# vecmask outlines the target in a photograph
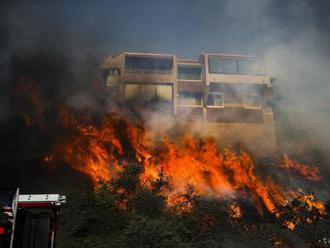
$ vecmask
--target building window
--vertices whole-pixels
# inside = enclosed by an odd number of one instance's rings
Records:
[[[129,101],[133,100],[138,99],[141,93],[141,85],[139,84],[126,84],[125,87],[125,100]]]
[[[263,74],[265,73],[264,66],[263,62],[261,60],[257,59],[228,59],[214,58],[210,58],[209,61],[209,72],[211,73],[226,74],[247,74],[254,75]]]
[[[172,86],[172,85],[149,84],[130,84],[130,83],[125,85],[125,100],[128,101],[135,101],[147,103],[153,102],[156,103],[171,103],[173,99]]]
[[[252,60],[251,63],[251,67],[252,73],[256,75],[260,75],[265,74],[265,66],[264,62],[260,59],[255,59],[257,60]]]
[[[202,106],[202,93],[192,92],[180,92],[179,95],[179,104],[182,106]]]
[[[182,65],[178,65],[178,78],[184,80],[201,80],[202,78],[202,67],[197,65],[186,65],[180,64]]]
[[[244,94],[243,97],[244,108],[249,109],[261,109],[261,100],[260,95],[256,94]]]
[[[208,107],[224,107],[223,94],[219,92],[209,92],[208,97],[208,104],[207,102]]]
[[[120,69],[114,68],[108,68],[110,69],[103,70],[103,75],[104,77],[111,76],[119,76],[120,73]]]
[[[133,72],[137,70],[141,71],[148,73],[171,73],[171,72],[173,65],[173,59],[171,58],[152,57],[140,56],[135,56],[129,55],[125,57],[125,67],[127,70],[127,72]]]
[[[144,100],[142,101],[148,102],[155,101],[157,98],[157,85],[151,84],[152,85],[146,84],[144,84],[143,86],[142,84],[141,97]]]
[[[237,61],[232,59],[218,59],[212,58],[210,59],[209,60],[209,67],[210,73],[218,73],[222,74],[223,73],[227,73],[232,74],[237,73]]]
[[[105,82],[106,86],[110,86],[114,85],[119,84],[120,78],[120,70],[116,68],[110,68],[108,69],[103,71],[103,75],[105,79]]]
[[[171,85],[157,85],[157,99],[162,102],[171,102],[173,100],[173,96],[172,87]]]
[[[252,61],[250,60],[237,60],[238,66],[238,73],[243,74],[252,74],[251,67]]]

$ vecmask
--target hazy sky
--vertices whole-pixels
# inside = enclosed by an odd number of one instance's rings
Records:
[[[301,99],[304,104],[321,99],[328,102],[330,87],[329,79],[330,59],[330,0],[137,0],[80,1],[76,0],[58,1],[22,1],[8,0],[0,14],[2,27],[0,52],[1,60],[0,70],[4,71],[12,54],[23,53],[42,49],[49,50],[55,47],[58,51],[75,60],[71,68],[77,75],[81,73],[81,61],[87,61],[94,56],[100,62],[105,55],[122,51],[148,51],[173,53],[183,57],[195,57],[204,52],[229,52],[262,55],[266,58],[269,75],[277,79],[280,93],[285,94],[291,90],[294,94],[289,99]]]
[[[229,52],[261,55],[265,57],[269,75],[274,78],[274,92],[290,102],[285,108],[296,107],[295,111],[315,113],[315,106],[330,106],[330,0],[107,0],[93,1],[63,0],[55,1],[35,0],[25,1],[7,0],[6,4],[0,7],[0,84],[6,81],[1,78],[10,78],[10,60],[13,55],[18,54],[23,56],[44,51],[54,50],[72,60],[69,69],[79,80],[85,79],[84,68],[91,68],[90,58],[94,58],[93,67],[97,71],[102,59],[105,55],[122,51],[148,51],[173,53],[181,57],[195,57],[204,52]],[[329,144],[330,136],[328,129],[330,121],[330,114],[325,114],[322,118],[326,120],[312,125],[324,140],[324,144]],[[0,119],[6,109],[0,99]],[[312,120],[322,119],[319,117]]]
[[[44,39],[52,39],[57,40],[64,39],[59,32],[66,32],[79,35],[84,39],[94,40],[101,48],[110,53],[126,50],[133,51],[140,51],[147,50],[176,53],[181,56],[194,57],[203,52],[235,52],[260,53],[265,49],[278,43],[285,43],[294,40],[307,30],[320,34],[316,41],[320,50],[329,52],[329,36],[322,33],[330,33],[330,1],[326,0],[203,0],[122,0],[82,1],[75,0],[71,1],[8,1],[4,14],[5,36],[12,43],[18,39],[25,42],[33,42],[37,34],[45,34]]]

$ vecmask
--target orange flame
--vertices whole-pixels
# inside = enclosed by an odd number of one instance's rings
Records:
[[[262,180],[257,176],[255,164],[249,154],[243,151],[238,152],[230,149],[220,150],[217,142],[213,139],[202,139],[187,135],[183,135],[181,139],[177,137],[174,143],[168,136],[153,144],[149,134],[142,125],[137,124],[125,118],[120,113],[113,113],[104,116],[101,123],[97,125],[91,125],[90,121],[84,122],[71,116],[62,110],[59,117],[65,120],[63,129],[71,129],[70,136],[66,136],[58,142],[55,148],[55,154],[75,169],[89,176],[96,187],[100,181],[108,181],[118,179],[130,163],[140,165],[143,169],[139,177],[140,186],[153,190],[156,182],[162,181],[158,192],[165,197],[168,207],[177,213],[187,213],[192,209],[194,196],[210,197],[222,200],[229,199],[245,198],[253,201],[260,215],[263,215],[265,210],[279,218],[281,214],[281,207],[287,205],[291,199],[299,196],[288,192],[269,177]],[[309,180],[319,180],[318,170],[300,164],[291,160],[285,154],[283,168],[297,170]],[[323,203],[315,201],[311,196],[306,195],[302,200],[306,202],[310,209],[318,209],[320,215],[326,214]],[[239,205],[229,205],[229,211],[233,218],[241,218],[243,212]],[[296,224],[294,221],[287,221],[282,224],[292,230]],[[52,162],[56,159],[52,157],[46,160]]]
[[[292,230],[301,222],[310,224],[320,216],[326,215],[326,209],[323,202],[317,200],[313,194],[308,194],[301,190],[292,190],[280,185],[269,176],[261,177],[256,171],[256,167],[250,155],[242,150],[238,152],[230,149],[220,150],[218,141],[211,139],[204,139],[183,134],[174,141],[169,137],[161,137],[157,143],[152,140],[152,136],[145,128],[143,124],[129,119],[120,113],[112,113],[103,115],[98,121],[94,121],[89,110],[82,113],[74,113],[64,106],[59,106],[58,111],[58,118],[60,133],[51,152],[44,156],[43,161],[50,165],[56,165],[62,163],[68,164],[74,169],[88,176],[97,190],[101,182],[114,181],[122,176],[129,165],[134,164],[143,168],[138,181],[139,186],[154,190],[158,184],[157,193],[165,197],[169,209],[176,213],[183,214],[190,212],[193,208],[193,199],[199,196],[210,197],[221,200],[230,200],[229,211],[230,217],[235,220],[243,217],[244,211],[238,203],[240,199],[252,201],[261,216],[266,210],[280,220],[289,212],[294,213],[292,217],[282,221],[282,225]],[[21,105],[29,107],[27,112],[22,115],[27,127],[37,126],[43,129],[47,129],[47,107],[43,103],[46,98],[42,95],[41,88],[36,82],[27,78],[21,78],[15,90],[15,96],[20,98]],[[295,171],[306,179],[316,182],[320,180],[319,169],[315,167],[310,167],[292,160],[285,154],[283,158],[283,164],[277,167],[291,171]],[[109,186],[109,190],[116,193],[119,200],[117,206],[122,209],[127,209],[127,190],[120,186]],[[205,216],[206,227],[212,226],[215,221],[212,216]],[[307,210],[310,214],[305,218],[298,214]],[[293,200],[297,200],[301,205],[293,206]],[[282,241],[274,240],[274,244],[282,245]]]
[[[283,158],[284,162],[285,163],[281,166],[284,168],[289,170],[290,169],[296,170],[299,174],[305,177],[309,180],[314,181],[318,181],[320,178],[319,173],[319,169],[315,167],[311,167],[303,164],[301,164],[295,161],[291,160],[287,154],[284,154]]]

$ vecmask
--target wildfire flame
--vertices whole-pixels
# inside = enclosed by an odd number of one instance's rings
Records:
[[[71,128],[74,135],[58,142],[54,149],[56,155],[61,158],[75,169],[90,177],[96,188],[100,181],[107,181],[116,180],[130,164],[135,164],[141,167],[142,171],[139,177],[139,186],[152,190],[156,182],[160,182],[159,194],[165,197],[168,207],[177,213],[187,213],[193,208],[192,199],[197,196],[210,197],[221,200],[230,199],[241,199],[249,201],[253,201],[259,214],[263,215],[266,211],[279,219],[283,213],[283,207],[289,205],[291,200],[296,198],[307,204],[307,210],[317,209],[319,215],[326,215],[324,203],[316,200],[312,194],[304,194],[300,191],[287,190],[268,177],[262,180],[257,176],[255,164],[249,154],[243,150],[237,151],[230,149],[220,150],[218,142],[213,139],[203,139],[189,135],[183,135],[181,139],[172,140],[166,136],[154,143],[143,125],[137,124],[118,113],[112,113],[104,116],[101,123],[97,125],[92,125],[88,122],[84,124],[76,118],[71,118],[70,124],[66,123],[66,128]],[[279,168],[298,170],[300,175],[311,181],[320,180],[318,169],[301,164],[289,159],[288,155],[284,155],[283,159],[284,163]],[[241,218],[244,212],[237,202],[228,206],[231,218]],[[295,219],[291,220],[284,220],[282,224],[290,229],[294,229],[300,220]],[[124,199],[119,205],[125,208]],[[121,193],[125,193],[123,189],[118,189]]]
[[[290,170],[291,169],[295,170],[300,174],[312,181],[319,181],[320,178],[319,173],[319,169],[316,167],[312,167],[302,164],[301,164],[296,161],[291,160],[287,154],[284,154],[283,158],[284,162],[281,166],[286,169]]]
[[[126,168],[133,164],[142,168],[138,179],[140,187],[152,189],[158,184],[158,193],[165,197],[168,207],[178,213],[188,212],[193,208],[192,199],[197,196],[208,197],[223,200],[230,199],[234,204],[229,205],[229,212],[232,219],[241,218],[244,214],[242,208],[236,200],[241,199],[253,202],[259,214],[263,215],[266,211],[279,219],[284,216],[291,203],[295,199],[304,204],[303,209],[311,212],[316,211],[318,217],[326,214],[324,203],[315,199],[314,195],[305,193],[301,190],[292,190],[280,185],[270,177],[261,177],[257,175],[255,163],[249,154],[243,150],[219,149],[219,141],[208,138],[204,139],[189,134],[183,134],[174,140],[167,136],[161,137],[156,143],[151,139],[152,135],[148,132],[143,124],[124,116],[121,112],[116,112],[105,114],[96,123],[87,111],[82,114],[74,114],[64,106],[59,106],[57,114],[63,135],[58,136],[52,151],[44,157],[43,162],[50,164],[64,163],[89,177],[96,189],[100,182],[107,182],[118,179],[124,172]],[[40,107],[39,101],[42,97],[38,90],[31,82],[23,80],[24,87],[18,87],[18,94],[28,94],[27,100],[37,109],[36,114],[30,113],[24,115],[25,122],[28,127],[44,120],[43,116],[44,108]],[[278,168],[297,171],[305,179],[315,182],[320,180],[319,169],[292,161],[286,153],[283,157],[283,163]],[[294,229],[303,218],[295,216],[288,219],[283,220],[282,224],[290,229]],[[122,195],[126,193],[124,188],[109,188]],[[305,223],[311,223],[316,219],[315,215],[305,219]],[[126,199],[122,199],[119,205],[125,208]],[[42,122],[40,128],[46,128]],[[33,89],[38,93],[32,95]],[[293,211],[299,209],[294,206]]]

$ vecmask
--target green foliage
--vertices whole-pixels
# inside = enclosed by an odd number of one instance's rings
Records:
[[[137,194],[130,202],[130,208],[137,212],[139,214],[155,218],[161,216],[165,208],[165,198],[162,196],[157,195],[151,191],[144,189],[137,193]]]
[[[151,219],[146,217],[140,216],[135,216],[130,223],[130,224],[125,232],[125,243],[126,247],[141,247],[145,248],[154,247],[178,247],[181,241],[179,236],[176,230],[177,226],[173,225],[173,223],[162,218],[156,219]]]
[[[106,248],[110,247],[123,248],[160,248],[164,247],[195,248],[246,247],[273,247],[275,241],[284,247],[292,247],[297,244],[300,248],[307,244],[312,244],[324,235],[324,230],[330,230],[329,218],[325,217],[316,223],[298,228],[294,231],[283,228],[279,222],[269,221],[266,217],[262,221],[249,212],[247,204],[244,208],[243,218],[235,220],[229,218],[228,208],[229,202],[220,202],[214,199],[199,197],[190,195],[189,199],[193,205],[191,212],[179,215],[172,214],[166,206],[164,197],[159,194],[160,188],[168,186],[168,179],[163,177],[153,185],[153,189],[149,190],[141,188],[137,183],[140,171],[139,166],[126,170],[118,180],[101,184],[96,192],[74,192],[68,193],[68,204],[63,210],[60,219],[58,238],[58,248]],[[128,201],[126,209],[122,210],[117,207],[120,201]],[[326,207],[329,211],[329,201]]]
[[[115,203],[114,198],[110,193],[106,192],[96,192],[98,193],[91,194],[86,198],[85,202],[82,203],[81,210],[82,221],[79,227],[74,231],[74,236],[79,237],[84,237],[90,235],[99,235],[106,234],[115,230],[120,229],[125,226],[127,222],[126,215],[120,210],[116,207]]]

